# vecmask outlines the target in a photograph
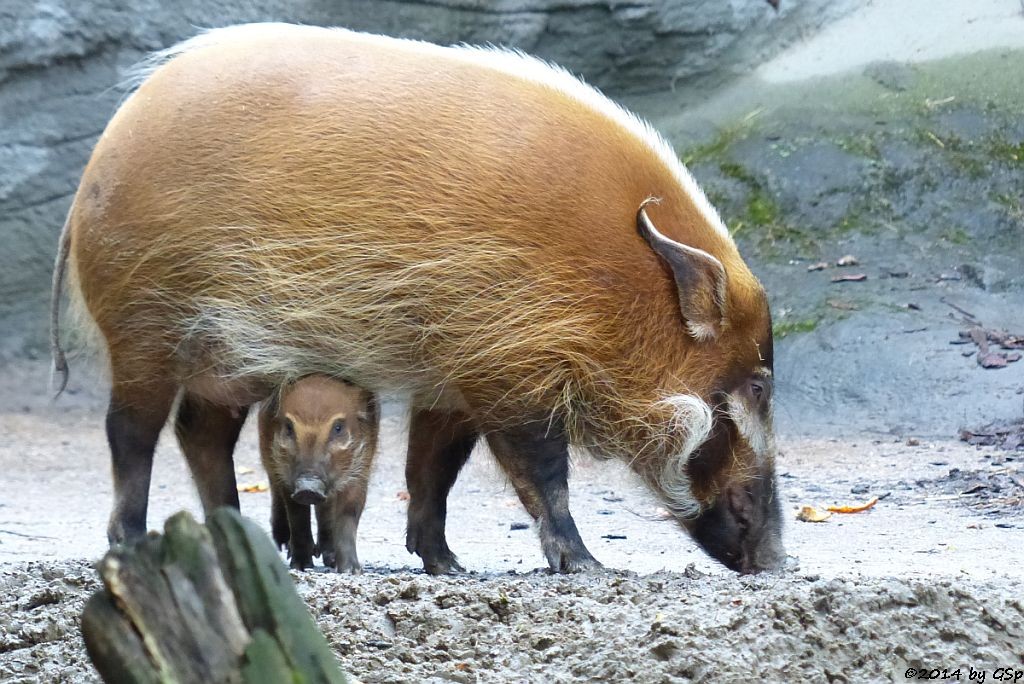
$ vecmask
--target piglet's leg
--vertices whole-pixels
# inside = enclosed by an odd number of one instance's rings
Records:
[[[314,509],[317,523],[317,540],[316,551],[322,558],[324,566],[333,568],[336,564],[336,559],[334,545],[334,531],[335,525],[333,515],[333,508],[334,496],[329,494],[327,499],[321,504],[316,505]]]
[[[539,533],[542,547],[551,569],[557,572],[570,573],[600,567],[583,543],[568,507],[568,445],[564,437],[553,427],[545,421],[490,434],[487,441],[499,463],[510,479],[520,499],[528,511],[539,523]]]
[[[289,546],[290,564],[292,568],[302,570],[313,567],[314,546],[311,525],[311,514],[310,507],[296,503],[290,497],[286,497],[284,502],[289,526],[290,534]]]
[[[321,545],[324,552],[324,563],[328,566],[326,549],[330,548],[336,570],[341,573],[361,574],[362,568],[357,555],[356,538],[359,521],[366,501],[367,483],[361,479],[351,483],[344,489],[335,493],[321,506],[326,506],[328,515],[320,515],[320,507],[318,507],[318,523],[320,530],[324,530],[324,522],[330,521],[326,527],[332,546]],[[323,535],[320,544],[326,544]]]

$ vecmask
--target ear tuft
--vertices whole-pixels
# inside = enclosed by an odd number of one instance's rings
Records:
[[[719,260],[705,251],[671,240],[658,231],[647,215],[645,207],[654,200],[647,200],[641,206],[637,214],[637,229],[641,236],[670,269],[674,277],[678,294],[680,310],[690,335],[698,341],[709,341],[715,339],[720,332],[725,320],[726,292],[727,279],[725,269]]]

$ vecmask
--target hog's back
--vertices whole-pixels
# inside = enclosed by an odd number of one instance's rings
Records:
[[[540,82],[479,65],[472,53],[315,28],[281,26],[224,33],[178,55],[156,70],[122,106],[99,141],[81,183],[72,214],[73,258],[82,297],[110,347],[111,358],[143,354],[183,377],[214,367],[222,375],[276,376],[318,372],[339,373],[374,389],[480,385],[498,397],[511,391],[538,392],[572,373],[619,369],[641,380],[664,369],[636,367],[641,335],[667,341],[680,336],[672,282],[633,230],[635,212],[645,197],[660,196],[670,235],[703,221],[662,163],[637,139],[594,108]],[[712,232],[698,230],[686,241],[732,260],[736,249]]]

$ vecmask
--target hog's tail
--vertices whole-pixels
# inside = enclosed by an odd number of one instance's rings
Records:
[[[69,369],[65,352],[61,345],[59,325],[61,302],[61,296],[63,291],[71,240],[70,221],[70,210],[64,224],[60,237],[58,252],[56,257],[52,280],[50,320],[50,346],[53,365],[51,380],[51,386],[59,375],[56,391],[54,398],[59,397],[66,387],[69,379]]]

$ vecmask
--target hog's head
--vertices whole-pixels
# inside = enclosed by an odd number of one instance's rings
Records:
[[[315,375],[303,378],[284,387],[277,400],[274,424],[274,466],[278,480],[289,483],[293,500],[304,505],[320,504],[333,491],[343,487],[354,478],[367,476],[368,464],[366,456],[372,449],[377,418],[377,409],[373,395],[362,388],[328,377]]]
[[[678,336],[683,340],[677,368],[672,369],[670,387],[663,387],[652,424],[668,425],[669,439],[661,441],[661,453],[636,461],[634,466],[666,503],[676,520],[711,556],[737,572],[748,573],[780,567],[786,555],[781,541],[781,511],[775,473],[775,447],[772,422],[773,369],[773,342],[768,302],[762,287],[736,255],[730,273],[722,261],[707,252],[670,239],[660,233],[642,206],[637,215],[637,230],[674,278],[682,318]]]

